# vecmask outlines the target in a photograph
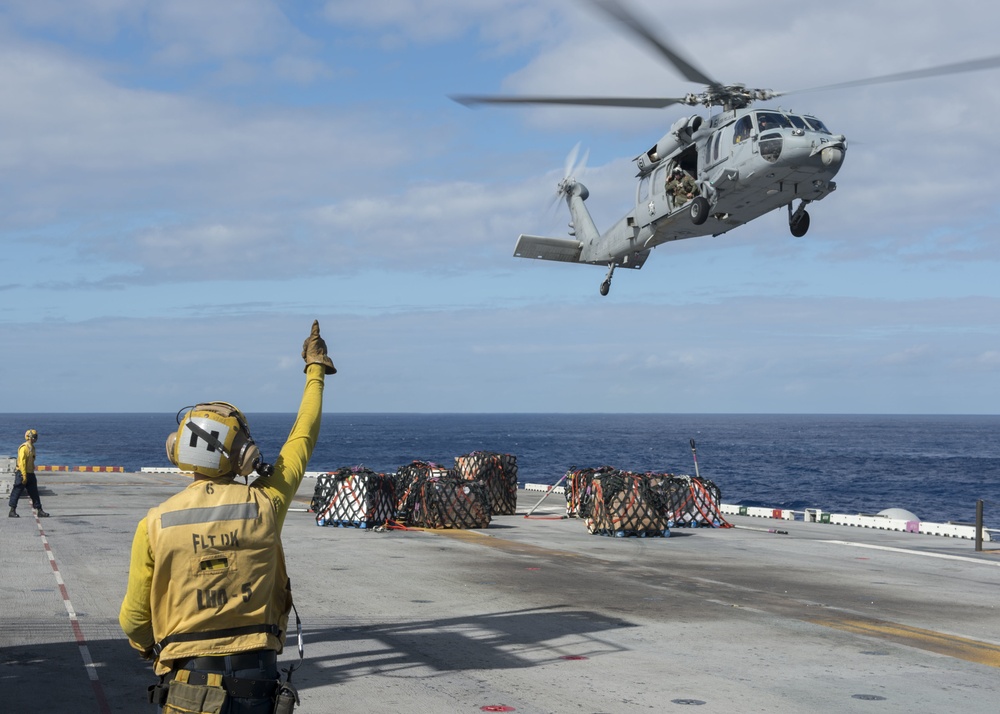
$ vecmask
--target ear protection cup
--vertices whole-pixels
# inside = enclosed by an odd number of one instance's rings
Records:
[[[245,420],[239,419],[241,430],[235,434],[230,451],[230,464],[238,475],[246,477],[253,472],[254,468],[260,457],[260,453],[245,424]]]
[[[177,467],[178,464],[175,448],[177,439],[177,432],[173,432],[166,438],[166,449],[168,460]]]

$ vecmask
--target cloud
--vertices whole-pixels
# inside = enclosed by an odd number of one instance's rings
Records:
[[[218,312],[213,303],[218,294],[192,292],[186,297],[203,303],[203,313],[149,321],[116,319],[7,325],[12,342],[32,341],[32,351],[13,351],[0,382],[11,411],[168,411],[180,404],[209,397],[229,399],[256,411],[294,410],[299,388],[298,351],[313,316],[318,317],[339,372],[330,391],[331,407],[339,411],[547,411],[727,412],[731,411],[919,413],[939,411],[940,398],[963,411],[989,413],[1000,376],[995,352],[997,300],[927,301],[762,299],[749,297],[663,306],[553,303],[546,307],[404,310],[368,315],[350,311],[273,314],[248,304],[243,311]],[[69,354],[41,383],[18,378],[36,368],[35,354]],[[980,363],[975,380],[939,379],[941,369],[957,375],[970,363]],[[771,315],[767,330],[752,316]]]
[[[66,0],[34,0],[29,3],[7,3],[3,9],[3,14],[7,19],[33,29],[44,29],[93,42],[106,42],[112,39],[125,27],[133,26],[140,21],[148,4],[134,0],[79,0],[73,3],[72,11],[67,11]]]
[[[884,356],[881,360],[882,364],[890,366],[897,366],[911,365],[918,362],[925,361],[931,356],[931,347],[925,343],[919,345],[911,346]]]
[[[563,109],[465,110],[446,99],[449,91],[672,95],[696,89],[628,33],[582,3],[432,0],[306,4],[264,2],[154,3],[83,0],[76,5],[40,0],[0,8],[0,226],[10,273],[0,310],[8,340],[33,343],[0,377],[10,409],[171,409],[220,390],[265,409],[294,408],[297,323],[318,313],[341,344],[338,403],[354,411],[987,411],[996,371],[997,176],[990,160],[1000,148],[992,123],[1000,104],[987,72],[852,90],[804,93],[780,102],[819,116],[850,142],[837,193],[809,207],[813,224],[806,238],[791,239],[782,210],[726,234],[660,246],[641,271],[619,271],[609,298],[596,294],[604,270],[512,258],[517,234],[568,235],[565,205],[546,213],[567,150],[579,141],[591,151],[588,205],[599,228],[612,226],[635,201],[635,155],[651,146],[687,108],[642,112]],[[666,16],[654,0],[635,0],[655,31],[669,33],[692,59],[720,81],[783,89],[815,86],[995,53],[989,34],[967,32],[998,18],[993,8],[916,3],[905,12],[852,0],[836,7],[778,1],[750,15],[734,0],[713,0],[694,13]],[[15,378],[28,369],[52,376],[36,395]]]
[[[146,21],[149,35],[155,46],[155,60],[168,64],[192,64],[211,59],[228,59],[244,57],[268,56],[285,51],[290,45],[311,43],[307,37],[291,24],[275,3],[259,0],[216,0],[206,3],[195,0],[173,0],[168,3],[149,3],[146,12]]]
[[[142,44],[131,42],[132,50],[138,50],[140,58],[168,65],[188,65],[296,53],[313,48],[313,41],[296,27],[281,10],[279,5],[269,0],[215,0],[208,4],[193,0],[174,0],[166,4],[149,0],[75,0],[71,3],[61,0],[33,0],[33,2],[7,4],[2,13],[13,23],[26,28],[56,33],[91,43],[110,46],[129,35],[144,40]]]
[[[376,5],[358,0],[331,0],[324,5],[322,15],[329,22],[350,27],[379,30],[382,34],[380,42],[383,47],[390,49],[413,43],[422,45],[438,43],[457,38],[469,32],[475,32],[490,43],[519,46],[546,38],[559,29],[556,12],[557,5],[546,2],[531,2],[523,0],[480,0],[474,4],[455,0],[385,0]]]

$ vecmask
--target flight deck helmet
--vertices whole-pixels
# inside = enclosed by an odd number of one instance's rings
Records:
[[[260,474],[267,465],[263,463],[259,450],[250,433],[245,416],[234,406],[225,402],[208,402],[180,410],[177,415],[178,430],[167,437],[166,449],[169,460],[183,471],[188,471],[212,478],[219,478],[241,476],[247,477],[256,469]]]

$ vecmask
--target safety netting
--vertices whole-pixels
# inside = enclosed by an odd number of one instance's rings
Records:
[[[318,477],[311,503],[311,509],[315,514],[317,525],[369,528],[384,524],[392,518],[395,506],[393,478],[387,475],[375,472],[363,466],[342,467],[332,473],[322,474]]]
[[[516,513],[518,484],[517,475],[517,461],[515,455],[483,451],[477,451],[455,458],[455,470],[463,478],[470,481],[480,481],[485,485],[492,515],[512,515]]]
[[[721,491],[713,482],[695,477],[660,473],[638,474],[606,466],[596,468],[572,469],[566,475],[567,516],[584,519],[589,531],[593,534],[615,536],[646,536],[669,535],[669,529],[677,527],[729,527],[720,511]]]

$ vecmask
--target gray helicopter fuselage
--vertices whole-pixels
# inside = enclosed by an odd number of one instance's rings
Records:
[[[579,190],[567,193],[577,239],[581,244],[579,262],[634,268],[641,267],[651,248],[669,241],[701,236],[722,234],[773,210],[790,204],[796,199],[808,203],[822,199],[837,188],[832,179],[840,169],[846,149],[845,137],[832,135],[818,119],[779,110],[758,109],[719,113],[706,124],[697,117],[678,121],[657,145],[635,159],[639,169],[635,208],[601,235],[580,215],[586,212]],[[678,166],[696,181],[700,194],[708,201],[709,215],[700,226],[694,222],[684,202],[677,206],[665,187],[671,171]]]
[[[687,238],[725,233],[779,207],[787,207],[789,232],[797,238],[806,235],[811,220],[805,206],[827,196],[837,188],[833,180],[842,165],[847,147],[845,136],[833,136],[817,118],[783,110],[750,107],[792,93],[717,81],[686,56],[677,46],[655,31],[655,21],[636,13],[620,0],[590,0],[590,4],[629,33],[635,43],[645,45],[689,82],[703,85],[703,92],[676,96],[486,96],[466,95],[453,97],[463,105],[544,105],[658,109],[676,105],[718,107],[721,111],[706,120],[700,115],[679,119],[651,149],[635,158],[638,181],[634,209],[603,234],[596,230],[584,204],[589,192],[570,175],[571,161],[557,192],[566,199],[572,218],[570,239],[520,234],[513,253],[516,257],[607,266],[608,272],[599,291],[606,296],[616,267],[640,268],[653,248],[667,242]],[[837,83],[797,92],[841,89],[1000,68],[1000,54],[981,58]],[[673,178],[669,192],[665,184],[676,167],[684,174]]]

